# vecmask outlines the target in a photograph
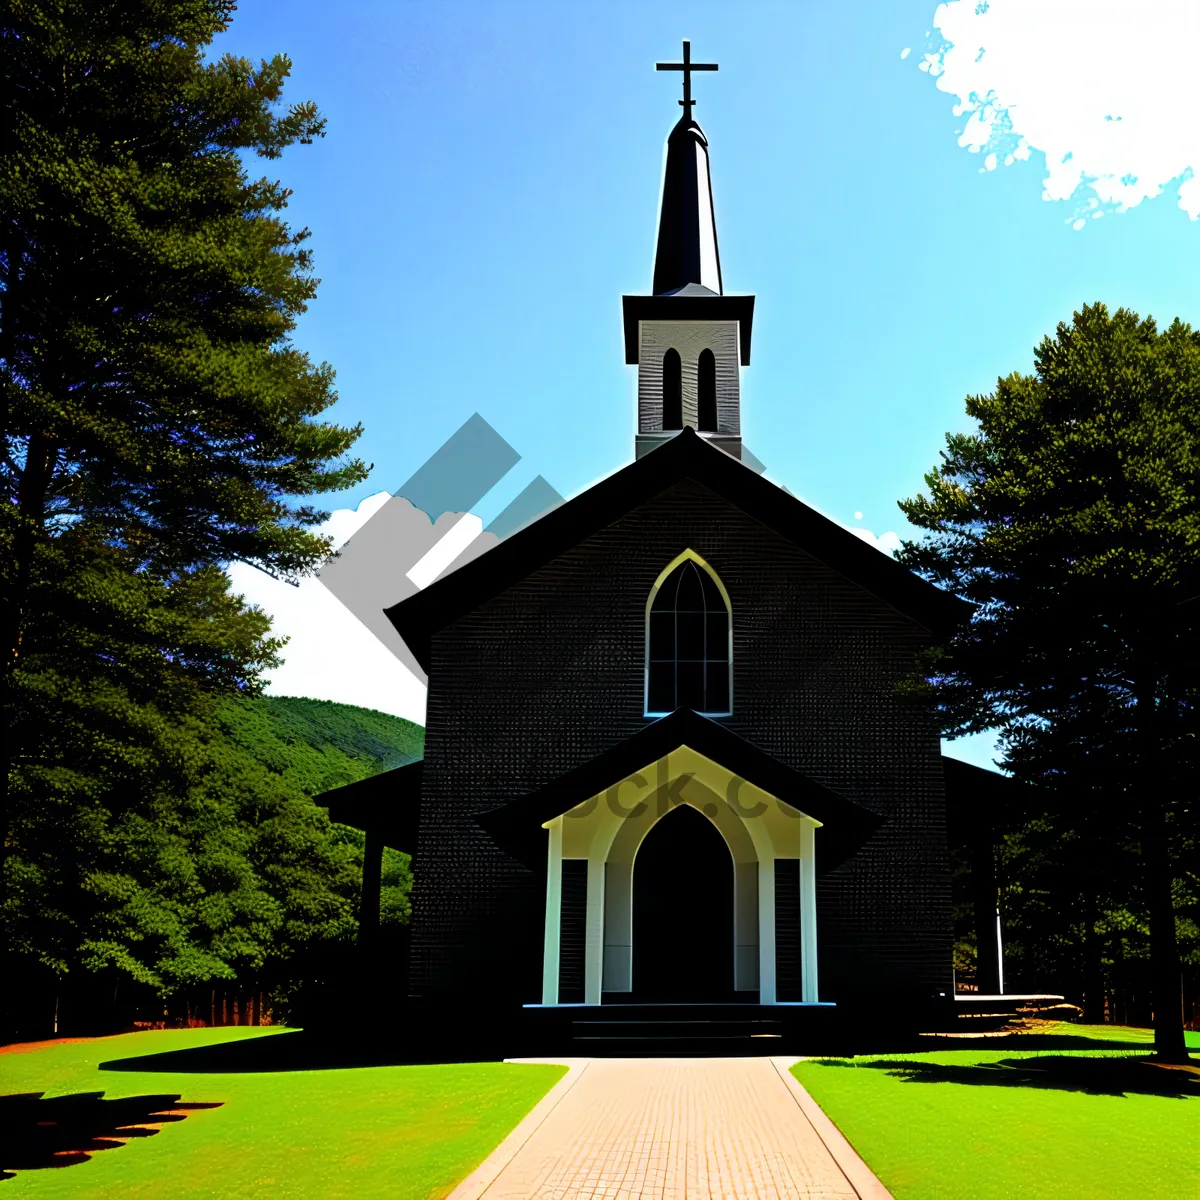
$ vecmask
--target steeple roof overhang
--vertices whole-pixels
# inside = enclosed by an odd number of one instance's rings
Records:
[[[713,719],[699,715],[688,709],[679,709],[644,728],[552,782],[509,803],[478,815],[475,819],[505,852],[534,868],[545,868],[547,839],[542,824],[650,766],[672,752],[686,746],[723,767],[734,775],[822,823],[817,839],[818,871],[831,870],[856,851],[882,823],[881,816],[783,763]]]
[[[972,605],[930,583],[752,470],[687,427],[662,445],[573,497],[474,559],[384,611],[426,673],[430,668],[430,647],[432,635],[674,485],[688,479],[707,488],[839,574],[875,596],[932,634],[947,632],[971,612]]]
[[[747,366],[750,362],[752,328],[755,296],[751,295],[718,295],[694,285],[688,285],[674,294],[660,295],[624,295],[622,299],[626,364],[638,364],[640,350],[639,321],[738,321],[739,327],[740,365]]]

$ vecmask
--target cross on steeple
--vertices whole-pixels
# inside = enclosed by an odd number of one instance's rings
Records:
[[[685,39],[683,43],[683,63],[656,63],[656,69],[660,71],[669,70],[683,71],[683,99],[677,102],[685,108],[684,120],[691,118],[690,108],[695,104],[691,97],[691,71],[718,71],[718,64],[704,64],[691,62],[690,55],[690,41]]]

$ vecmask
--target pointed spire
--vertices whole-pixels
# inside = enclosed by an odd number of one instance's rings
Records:
[[[707,141],[699,125],[692,119],[691,72],[696,71],[717,71],[717,64],[691,62],[689,41],[684,39],[682,63],[656,63],[657,70],[681,71],[683,83],[683,116],[669,135],[653,286],[654,295],[675,294],[690,284],[716,295],[723,293],[712,203]]]
[[[712,199],[707,140],[699,126],[689,115],[685,114],[672,131],[668,139],[653,286],[654,295],[673,294],[690,285],[697,285],[711,294],[722,295],[722,284]]]

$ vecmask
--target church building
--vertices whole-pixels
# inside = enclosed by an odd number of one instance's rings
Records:
[[[896,692],[921,647],[957,620],[962,604],[768,480],[741,443],[741,371],[750,364],[755,297],[726,291],[713,208],[708,141],[692,114],[690,71],[716,68],[691,62],[685,45],[684,78],[683,116],[669,133],[651,294],[623,296],[625,362],[637,368],[637,424],[630,463],[386,612],[429,678],[424,760],[329,796],[334,819],[353,820],[355,793],[388,788],[371,845],[394,844],[414,854],[409,996],[431,1009],[506,1015],[564,1007],[619,1013],[621,1005],[749,1005],[761,1010],[918,1003],[953,993],[944,770],[934,715]]]

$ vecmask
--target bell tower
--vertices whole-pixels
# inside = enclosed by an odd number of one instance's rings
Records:
[[[683,114],[668,136],[652,294],[623,296],[626,362],[638,365],[638,427],[634,449],[638,459],[687,426],[740,461],[740,368],[749,364],[754,296],[724,294],[713,206],[707,137],[692,117],[691,71],[717,71],[717,65],[691,62],[689,41],[683,41],[683,62],[657,64],[657,70],[680,70],[683,75]]]

